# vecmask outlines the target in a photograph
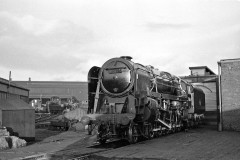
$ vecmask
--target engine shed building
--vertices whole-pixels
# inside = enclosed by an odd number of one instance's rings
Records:
[[[218,76],[210,69],[206,66],[199,66],[195,67],[189,67],[191,73],[189,76],[181,77],[183,79],[202,89],[204,91],[205,95],[205,101],[206,109],[205,120],[206,124],[211,125],[217,127],[218,121],[218,115],[219,111],[218,106]]]
[[[30,90],[29,95],[29,101],[36,99],[41,100],[42,104],[46,104],[46,102],[50,100],[51,97],[56,96],[62,99],[63,100],[65,100],[69,98],[74,97],[82,104],[86,106],[88,104],[87,87],[88,82],[65,81],[31,81],[29,78],[29,81],[15,81],[13,82],[19,85]]]
[[[11,134],[18,136],[27,140],[34,140],[35,138],[35,110],[28,104],[29,98],[29,90],[25,88],[19,86],[7,80],[0,78],[0,126],[8,127],[7,128]]]
[[[231,130],[240,131],[240,59],[223,59],[218,62],[219,68],[219,76],[220,81],[219,90],[220,90],[219,99],[221,111],[221,120],[222,128],[220,129],[227,130]]]

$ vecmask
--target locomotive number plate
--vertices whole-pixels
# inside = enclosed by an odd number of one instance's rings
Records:
[[[111,74],[122,73],[122,69],[112,69],[114,70],[109,70],[108,73]]]

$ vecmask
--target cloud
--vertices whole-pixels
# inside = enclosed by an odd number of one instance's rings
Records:
[[[43,45],[52,45],[54,46],[59,45],[87,43],[93,41],[94,37],[92,32],[83,26],[79,26],[68,20],[45,20],[39,19],[30,15],[26,15],[22,17],[18,17],[12,14],[5,12],[1,12],[0,15],[1,24],[0,27],[0,33],[1,37],[4,36],[10,38],[19,39],[19,41],[24,41],[31,44],[36,43]]]
[[[180,24],[174,23],[176,24],[172,23],[164,23],[158,22],[160,23],[154,22],[148,22],[146,25],[147,28],[152,31],[152,30],[167,29],[186,29],[190,27],[191,27],[191,25],[186,23],[178,23]]]
[[[62,74],[69,73],[73,71],[77,71],[79,63],[85,63],[85,58],[83,53],[81,52],[87,44],[92,43],[95,41],[94,35],[91,31],[84,27],[76,24],[70,21],[58,19],[56,20],[45,20],[36,18],[31,15],[27,15],[20,17],[10,13],[6,12],[0,12],[0,36],[1,62],[0,66],[18,70],[22,69],[26,72],[46,72],[50,75],[54,73],[58,73],[62,72]]]
[[[150,2],[145,0],[139,1],[96,1],[92,2],[88,1],[78,1],[70,2],[65,0],[60,2],[56,0],[44,1],[38,1],[31,3],[28,1],[23,0],[16,2],[4,2],[0,9],[8,12],[0,12],[0,47],[1,61],[0,68],[17,70],[13,74],[21,78],[25,75],[31,76],[33,80],[86,80],[87,72],[93,65],[100,66],[107,60],[114,57],[119,57],[123,55],[128,55],[133,57],[133,61],[146,65],[151,65],[162,70],[170,72],[177,75],[189,74],[188,66],[197,65],[206,65],[213,70],[217,66],[216,62],[223,58],[236,58],[240,52],[239,44],[239,3],[223,1],[183,1],[174,1],[168,2],[164,1]]]

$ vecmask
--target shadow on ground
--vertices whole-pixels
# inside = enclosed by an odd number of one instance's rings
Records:
[[[40,143],[49,138],[50,137],[55,136],[62,133],[63,131],[54,130],[42,129],[36,129],[35,134],[35,141],[31,141],[27,143],[29,144],[26,145],[31,145],[36,143]]]

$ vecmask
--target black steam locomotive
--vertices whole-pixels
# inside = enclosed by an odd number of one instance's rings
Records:
[[[126,139],[131,143],[136,143],[141,136],[150,139],[165,134],[178,131],[189,126],[198,124],[204,116],[205,108],[205,95],[202,90],[171,74],[170,73],[161,71],[151,66],[145,66],[131,61],[132,58],[128,56],[118,58],[113,58],[105,62],[101,68],[97,67],[92,67],[88,74],[88,81],[89,101],[88,114],[81,119],[82,123],[89,126],[89,133],[91,133],[92,128],[97,126],[98,134],[98,139],[100,143],[104,143],[109,139],[115,138]]]
[[[61,98],[57,96],[53,96],[49,99],[51,100],[47,102],[48,109],[49,113],[54,114],[59,114],[63,113],[63,112],[65,108],[61,102]]]

